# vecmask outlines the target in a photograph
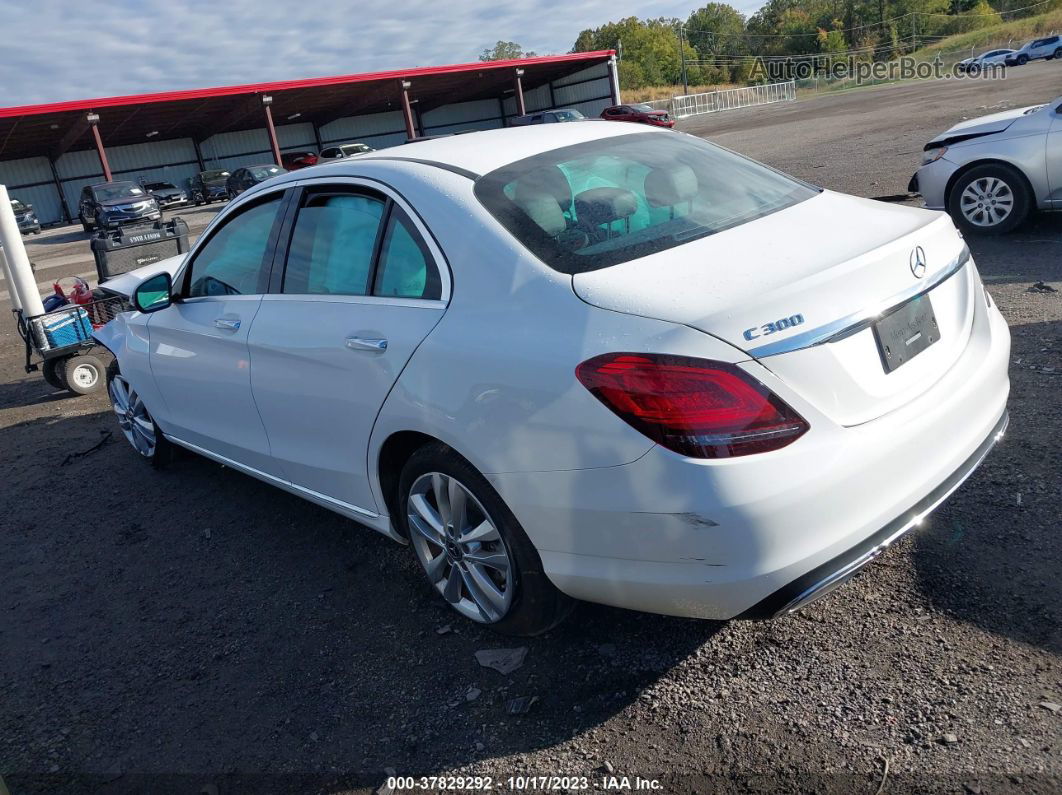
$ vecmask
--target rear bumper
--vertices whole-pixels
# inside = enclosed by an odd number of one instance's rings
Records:
[[[617,467],[557,472],[491,474],[488,478],[515,514],[540,553],[545,572],[559,589],[576,598],[655,613],[714,619],[768,617],[804,603],[846,579],[956,489],[991,447],[1005,422],[1008,392],[1009,332],[1001,315],[982,301],[965,352],[929,391],[883,417],[848,428],[821,421],[799,441],[774,453],[719,460],[693,460],[655,446],[636,462]]]
[[[991,450],[1003,437],[1009,423],[1009,413],[1005,412],[999,421],[979,447],[957,470],[915,505],[859,544],[780,589],[737,617],[743,619],[763,620],[783,616],[815,601],[849,580],[908,531],[921,524],[922,520],[952,494],[977,468]]]

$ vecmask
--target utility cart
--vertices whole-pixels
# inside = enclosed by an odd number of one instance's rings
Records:
[[[25,344],[25,372],[41,370],[46,383],[58,389],[64,389],[78,395],[91,394],[105,387],[106,381],[105,363],[93,352],[97,344],[92,337],[93,330],[104,325],[120,313],[130,308],[126,298],[119,295],[107,295],[96,291],[88,295],[92,298],[82,303],[72,302],[39,315],[27,317],[22,310],[16,313],[18,331]]]

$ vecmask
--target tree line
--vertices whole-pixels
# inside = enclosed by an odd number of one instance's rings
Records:
[[[757,13],[747,17],[728,4],[713,2],[695,10],[685,19],[671,18],[640,19],[633,16],[580,32],[571,52],[613,49],[620,51],[620,88],[635,89],[652,85],[677,85],[683,83],[683,57],[688,85],[748,82],[757,57],[826,56],[888,61],[951,35],[1062,7],[1061,0],[857,0],[769,0]],[[487,61],[488,50],[480,57]]]

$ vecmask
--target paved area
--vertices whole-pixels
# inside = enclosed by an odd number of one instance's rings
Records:
[[[12,793],[99,792],[263,793],[373,791],[390,771],[417,777],[456,771],[490,776],[494,789],[508,791],[515,775],[586,777],[589,789],[601,789],[611,774],[661,779],[664,791],[1054,793],[1062,789],[1062,595],[1058,583],[1062,489],[1062,293],[1029,291],[1036,281],[1062,290],[1062,215],[1042,216],[1011,237],[969,240],[980,269],[1013,331],[1011,432],[980,470],[915,534],[897,545],[844,590],[790,618],[763,624],[686,621],[584,605],[556,631],[528,642],[507,640],[458,620],[427,590],[408,550],[339,517],[202,459],[189,457],[160,473],[140,464],[118,436],[104,398],[72,398],[53,393],[38,375],[22,373],[18,339],[7,322],[0,331],[0,517],[0,770]],[[901,191],[914,166],[922,142],[960,117],[983,114],[1001,102],[1029,104],[1060,90],[1062,65],[1046,63],[1002,85],[926,84],[871,90],[687,122],[688,128],[810,180],[870,197]],[[47,232],[29,245],[40,276],[87,272],[84,235],[67,229]],[[523,665],[506,675],[477,664],[476,650],[527,647]],[[536,699],[525,715],[509,715],[505,705],[517,696]],[[187,213],[196,232],[210,211]]]

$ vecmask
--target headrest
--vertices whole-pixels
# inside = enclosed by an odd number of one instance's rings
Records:
[[[555,165],[550,165],[535,169],[519,179],[516,184],[515,193],[517,201],[526,196],[531,196],[535,194],[546,194],[554,197],[563,212],[570,209],[572,201],[572,192],[568,180],[561,169]]]
[[[637,199],[632,192],[621,188],[601,187],[585,191],[575,196],[575,204],[577,216],[581,222],[596,225],[626,218],[635,213],[637,209]]]
[[[566,229],[566,220],[555,198],[546,192],[530,193],[524,192],[524,195],[518,195],[515,202],[525,214],[547,234],[554,237]]]
[[[680,164],[671,166],[655,168],[646,175],[644,184],[646,200],[651,207],[668,207],[688,201],[696,195],[698,190],[698,181],[695,173],[689,166]]]

